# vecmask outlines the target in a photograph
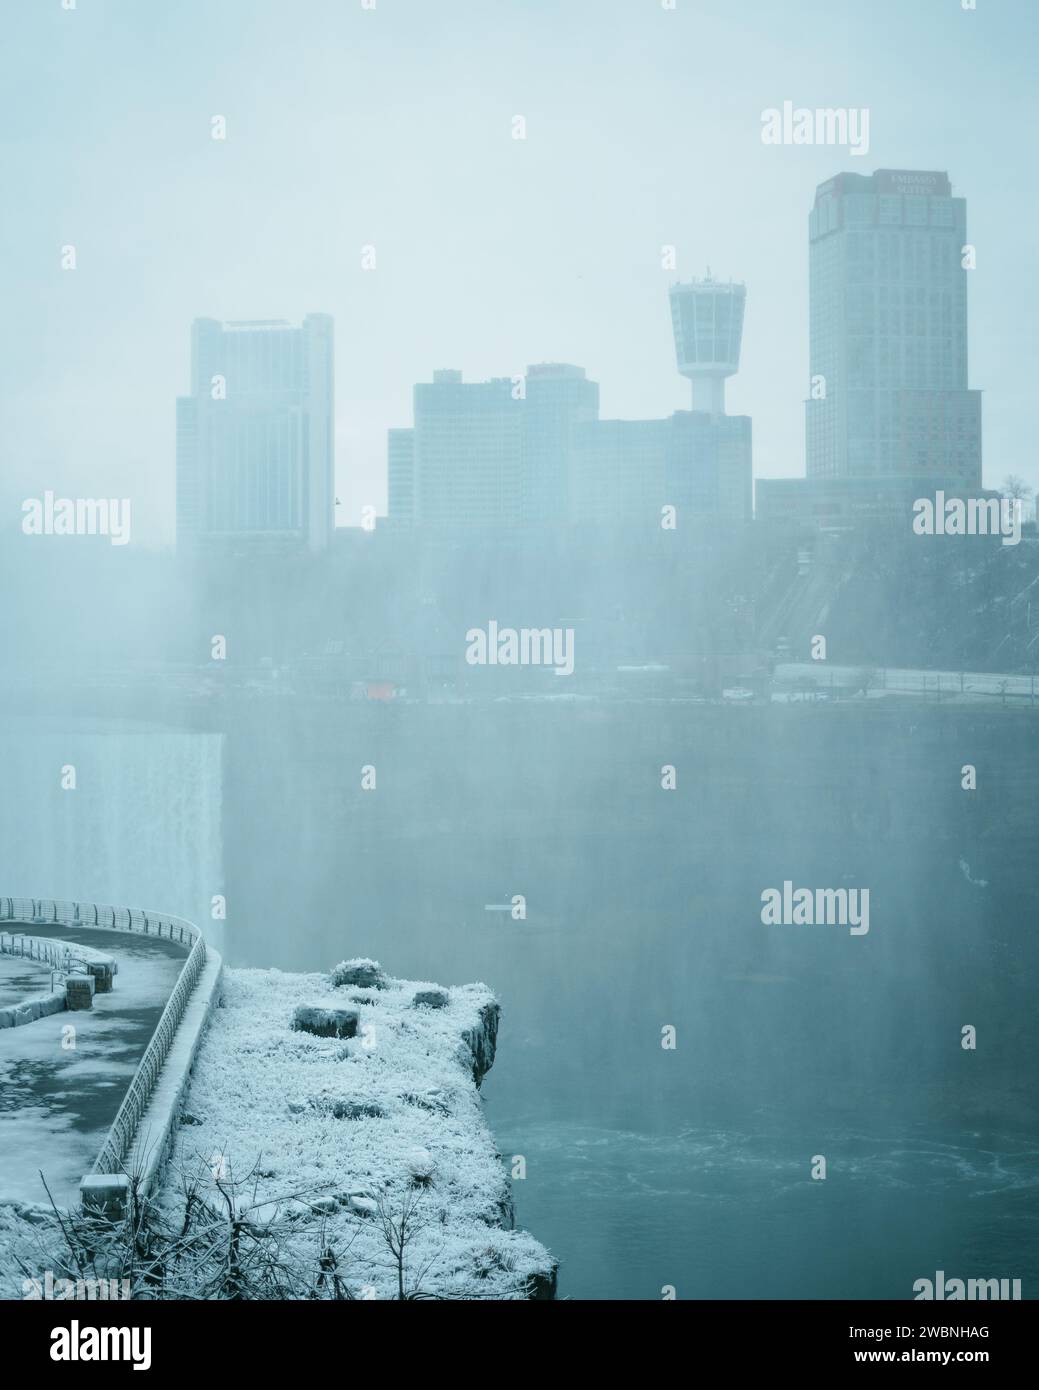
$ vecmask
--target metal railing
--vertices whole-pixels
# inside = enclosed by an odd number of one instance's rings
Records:
[[[36,938],[10,933],[0,932],[0,954],[42,962],[46,961],[54,970],[64,970],[73,959],[67,944],[55,945]]]
[[[186,960],[92,1168],[93,1173],[119,1173],[144,1114],[190,998],[207,959],[205,941],[199,928],[186,920],[153,911],[59,900],[0,897],[0,920],[104,929],[148,935],[189,946]]]
[[[776,666],[774,680],[777,687],[788,683],[791,687],[823,691],[844,689],[861,690],[867,682],[868,687],[940,700],[957,697],[977,702],[998,700],[1004,705],[1036,707],[1039,690],[1035,674],[994,673],[873,667],[867,665],[831,667],[822,662],[812,667],[811,663],[780,661]]]
[[[73,901],[11,897],[0,897],[0,921],[14,921],[31,925],[58,925],[104,929],[159,937],[190,948],[201,935],[199,928],[184,919],[155,911]]]
[[[0,930],[0,953],[14,957],[48,962],[54,970],[68,974],[74,969],[91,973],[91,966],[103,965],[111,967],[114,973],[116,964],[112,956],[94,950],[79,943],[50,940],[27,934]]]
[[[205,943],[200,933],[193,946],[129,1086],[92,1169],[93,1173],[112,1173],[120,1171],[123,1160],[134,1139],[192,993],[206,961]]]

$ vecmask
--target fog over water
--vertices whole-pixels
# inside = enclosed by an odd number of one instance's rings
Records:
[[[139,905],[195,920],[209,917],[210,898],[221,882],[221,738],[127,722],[21,718],[5,721],[0,743],[8,792],[0,804],[0,832],[5,883],[13,896],[36,896]],[[68,763],[77,768],[76,800],[64,795],[52,772]]]
[[[1039,765],[1016,737],[1010,754],[983,715],[968,711],[903,709],[885,705],[726,708],[708,704],[482,702],[355,707],[258,695],[235,698],[222,735],[87,722],[57,734],[50,719],[20,717],[5,733],[4,884],[162,906],[206,920],[210,886],[228,895],[228,924],[220,935],[229,963],[323,970],[346,955],[373,954],[395,973],[447,983],[483,978],[499,992],[504,1010],[498,1057],[483,1093],[502,1154],[526,1157],[527,1179],[513,1183],[519,1220],[560,1257],[562,1295],[653,1299],[664,1283],[697,1297],[900,1297],[932,1265],[1038,1273],[1033,1205],[1037,1180],[1033,1059],[1036,1029],[1028,1005],[1035,947],[1011,928],[1035,911],[1030,849],[1015,827],[1039,783]],[[834,881],[871,887],[870,933],[854,938],[845,927],[762,929],[760,885]],[[943,749],[969,741],[1006,789],[985,819],[963,811],[955,782],[934,773]],[[41,796],[42,769],[75,760],[98,814],[71,816],[59,794]],[[993,1042],[965,1077],[947,1041],[966,1019]],[[826,1202],[803,1177],[813,1154],[830,1163]],[[684,773],[674,795],[659,792],[660,747]],[[362,793],[356,771],[366,761],[379,767],[378,795]],[[527,920],[485,908],[526,894]],[[679,1047],[661,1052],[662,1026],[676,1027]]]
[[[8,211],[0,246],[0,755],[0,903],[17,896],[147,907],[198,923],[227,966],[307,973],[370,956],[394,977],[450,985],[484,980],[502,1002],[497,1055],[480,1093],[522,1226],[559,1260],[558,1296],[576,1299],[900,1299],[937,1272],[1039,1285],[1039,1045],[1036,847],[1039,798],[1039,545],[1034,498],[1034,84],[1039,8],[1030,0],[994,4],[741,0],[372,0],[176,0],[20,4],[0,65],[12,115],[1,143]],[[18,1124],[19,1202],[52,1141],[67,1196],[109,1113],[71,1134],[62,1074],[28,1023],[1,1034],[0,1123]],[[1013,533],[944,527],[950,503],[1013,509]],[[143,953],[139,989],[156,1014],[174,968]],[[150,1034],[142,1016],[123,1030],[120,1083]],[[32,984],[5,956],[3,1002]],[[812,138],[789,131],[800,108]]]

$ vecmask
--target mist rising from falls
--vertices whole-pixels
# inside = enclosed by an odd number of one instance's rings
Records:
[[[222,735],[189,733],[141,725],[132,732],[107,732],[102,724],[82,721],[67,732],[45,719],[7,719],[0,734],[0,765],[3,769],[4,794],[0,801],[0,892],[6,895],[54,897],[150,908],[182,916],[201,924],[217,949],[221,949],[223,923],[211,921],[211,898],[222,891]],[[62,789],[63,769],[74,768],[75,789]]]

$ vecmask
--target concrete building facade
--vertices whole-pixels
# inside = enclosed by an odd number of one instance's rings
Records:
[[[334,417],[333,322],[329,315],[309,314],[298,328],[279,320],[221,322],[197,318],[191,328],[191,393],[177,400],[177,546],[230,547],[255,544],[301,546],[316,551],[327,547],[334,527]]]
[[[810,288],[810,397],[806,402],[806,470],[808,478],[930,478],[970,488],[981,484],[981,393],[968,389],[967,338],[967,283],[970,249],[967,244],[965,199],[954,197],[946,172],[879,170],[871,175],[842,173],[818,186],[809,224]]]

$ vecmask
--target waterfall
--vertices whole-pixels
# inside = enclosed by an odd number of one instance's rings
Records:
[[[0,893],[66,898],[160,909],[199,922],[218,949],[222,949],[223,921],[211,921],[211,899],[224,891],[222,861],[222,788],[223,736],[141,725],[130,732],[87,720],[66,733],[47,719],[6,719],[0,734],[0,760],[4,793],[0,801]],[[74,769],[75,789],[62,788],[72,778],[65,769]]]

